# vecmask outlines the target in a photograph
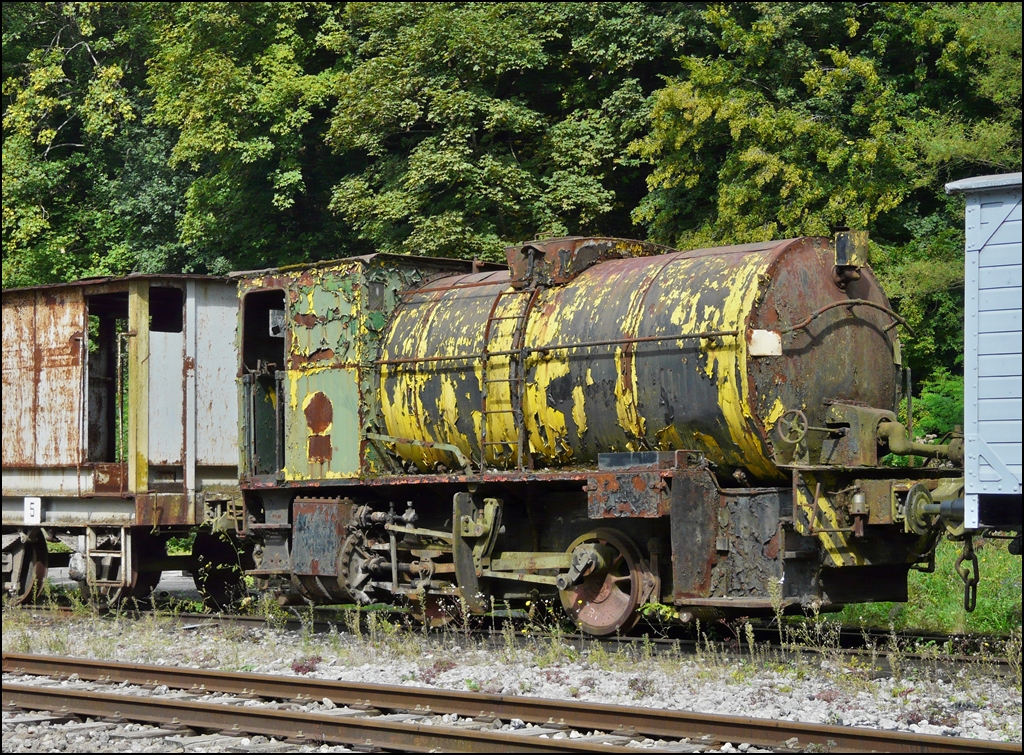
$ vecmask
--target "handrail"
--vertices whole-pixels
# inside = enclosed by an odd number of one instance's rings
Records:
[[[520,350],[505,350],[488,352],[488,356],[505,356],[523,353],[529,354],[538,352],[545,353],[556,350],[583,348],[608,345],[620,345],[661,341],[700,339],[706,339],[739,335],[739,330],[724,330],[722,331],[707,331],[698,333],[614,339],[576,343],[566,343],[532,347]],[[479,353],[472,354],[446,355],[428,357],[409,357],[394,359],[376,360],[372,363],[379,365],[386,365],[446,361],[472,360],[481,358]]]

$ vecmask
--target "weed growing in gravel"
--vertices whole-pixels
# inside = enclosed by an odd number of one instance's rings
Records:
[[[292,670],[297,674],[306,675],[316,670],[323,659],[320,655],[303,656],[294,660],[291,665]]]
[[[342,615],[346,630],[353,637],[358,638],[362,636],[361,619],[361,610],[359,606],[344,609]]]
[[[555,623],[549,629],[545,641],[541,643],[532,660],[541,668],[560,665],[564,663],[573,663],[580,659],[580,653],[567,639],[566,635],[560,623]]]
[[[681,668],[687,665],[682,653],[682,649],[679,641],[675,641],[669,649],[655,656],[653,666],[658,669],[661,673],[671,676],[677,674]]]
[[[612,670],[612,661],[611,656],[601,642],[595,640],[590,643],[584,654],[589,667],[607,671]]]
[[[637,699],[643,698],[653,694],[656,690],[656,685],[653,679],[649,676],[634,676],[628,680],[627,685],[630,690]]]
[[[702,631],[702,626],[699,618],[696,622],[697,641],[695,647],[695,652],[698,668],[697,675],[699,679],[706,680],[721,678],[730,664],[730,661],[725,651],[719,648],[718,644],[712,640],[706,632]]]
[[[457,663],[450,658],[445,657],[435,659],[431,664],[425,664],[420,666],[417,676],[418,679],[425,684],[433,685],[436,681],[439,675],[457,667]]]
[[[520,652],[514,624],[510,621],[505,621],[501,627],[502,645],[500,656],[502,662],[508,665],[512,665],[518,661],[520,656]]]
[[[1022,690],[1022,628],[1018,626],[1011,632],[1005,648],[1006,660],[1014,675],[1018,692]]]
[[[886,650],[891,674],[894,681],[899,682],[903,680],[905,671],[905,659],[904,655],[905,651],[898,639],[894,627],[890,624],[890,633],[888,637]]]
[[[13,627],[8,624],[8,613],[6,608],[4,614],[3,643],[3,648],[5,652],[21,653],[27,653],[32,652],[32,637],[26,625],[22,625]]]
[[[286,610],[280,604],[273,594],[267,592],[261,594],[258,599],[247,604],[242,612],[261,617],[271,628],[282,629],[287,623],[289,616]]]

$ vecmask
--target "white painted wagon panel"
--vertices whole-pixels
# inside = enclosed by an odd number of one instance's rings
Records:
[[[1021,467],[1021,396],[1022,390],[1021,319],[1021,177],[1020,173],[967,179],[947,186],[947,192],[966,194],[965,325],[965,465],[968,520],[977,519],[979,494],[1020,493]]]
[[[183,384],[184,333],[150,331],[149,378],[149,440],[148,457],[150,465],[171,466],[183,464],[184,423]]]
[[[206,284],[197,287],[196,370],[196,444],[197,464],[201,466],[236,466],[238,461],[237,441],[238,433],[237,425],[238,415],[236,377],[238,367],[234,347],[238,305],[236,287],[220,284]]]
[[[1021,288],[1022,280],[1022,265],[1018,263],[1004,266],[990,266],[982,268],[979,272],[979,289],[988,290],[1004,288]],[[1017,256],[1019,260],[1021,255],[1018,247]]]

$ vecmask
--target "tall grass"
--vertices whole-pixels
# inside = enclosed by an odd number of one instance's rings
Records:
[[[979,633],[1007,635],[1021,627],[1022,593],[1022,558],[1008,553],[1005,540],[976,540],[975,547],[979,561],[980,582],[977,591],[977,605],[974,613],[967,613],[963,606],[963,584],[953,567],[962,545],[944,540],[937,547],[934,573],[911,572],[909,578],[909,599],[907,603],[879,603],[850,605],[834,617],[847,626],[888,628],[956,633]]]

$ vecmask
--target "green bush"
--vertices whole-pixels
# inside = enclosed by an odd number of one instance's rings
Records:
[[[919,397],[913,401],[913,417],[914,435],[920,437],[931,434],[941,437],[958,427],[962,428],[964,423],[964,376],[952,375],[945,367],[938,367],[929,378],[923,381]],[[906,414],[905,400],[901,406],[901,413]]]
[[[864,626],[886,629],[891,625],[897,630],[907,629],[944,632],[964,632],[1007,635],[1021,626],[1022,559],[1007,552],[1006,541],[977,539],[975,546],[979,561],[980,582],[978,586],[976,611],[968,614],[963,607],[963,584],[953,568],[962,546],[944,539],[937,546],[935,571],[931,574],[912,570],[909,575],[909,599],[907,603],[877,603],[850,605],[837,615],[844,625],[856,627]]]

